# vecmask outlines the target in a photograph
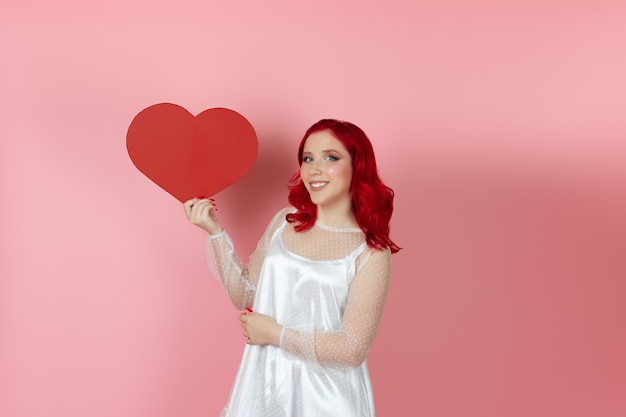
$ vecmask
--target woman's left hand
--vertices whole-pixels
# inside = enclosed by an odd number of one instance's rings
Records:
[[[254,312],[245,312],[239,316],[239,319],[243,328],[243,334],[247,339],[246,343],[252,345],[271,345],[278,346],[279,344],[280,333],[282,328],[273,317],[267,315]]]

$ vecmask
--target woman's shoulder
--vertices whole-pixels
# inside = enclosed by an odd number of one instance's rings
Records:
[[[357,270],[360,270],[365,264],[376,265],[377,268],[381,268],[387,270],[391,267],[391,251],[389,247],[381,248],[372,248],[369,244],[361,254],[357,260]]]
[[[278,221],[279,222],[282,220],[286,220],[287,213],[288,214],[293,213],[297,210],[291,206],[287,206],[282,208],[275,213],[272,220],[272,224]]]
[[[286,222],[286,215],[296,210],[292,207],[283,207],[274,214],[270,222],[269,221],[268,229],[275,230],[285,222]]]
[[[297,209],[291,206],[286,206],[279,210],[278,213],[285,214],[285,215],[289,213],[294,213],[298,210]]]

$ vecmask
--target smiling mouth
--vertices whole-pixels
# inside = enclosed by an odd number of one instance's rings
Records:
[[[317,191],[322,189],[329,183],[327,182],[318,181],[316,182],[311,182],[310,185],[310,189],[313,191]]]

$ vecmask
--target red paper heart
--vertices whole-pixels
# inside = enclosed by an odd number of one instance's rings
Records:
[[[243,116],[232,110],[224,108],[216,108],[205,110],[195,117],[181,106],[169,103],[162,103],[148,107],[137,114],[129,126],[126,143],[129,156],[136,167],[150,179],[181,202],[200,195],[211,196],[233,184],[245,176],[255,162],[258,148],[257,138],[253,127]]]

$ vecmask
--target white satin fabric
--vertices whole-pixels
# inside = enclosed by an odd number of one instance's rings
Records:
[[[357,367],[338,367],[324,366],[301,358],[274,346],[246,345],[240,367],[227,405],[221,415],[225,417],[371,417],[375,415],[372,388],[366,361]],[[254,311],[274,317],[281,325],[308,331],[338,331],[346,304],[350,284],[355,275],[355,260],[366,247],[365,242],[346,258],[326,261],[309,260],[292,252],[286,247],[281,235],[285,222],[272,236],[261,272],[254,303]]]

